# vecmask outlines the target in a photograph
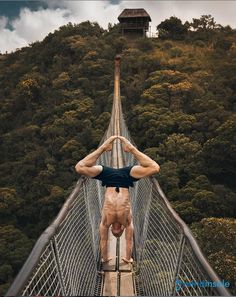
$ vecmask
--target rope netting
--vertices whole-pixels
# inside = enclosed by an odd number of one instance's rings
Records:
[[[54,222],[50,225],[37,241],[30,255],[8,292],[8,296],[20,295],[25,296],[33,295],[50,296],[60,295],[75,296],[91,296],[100,294],[101,277],[98,272],[100,268],[99,227],[104,196],[104,190],[98,180],[81,177],[72,193],[65,203]],[[134,229],[134,251],[136,284],[138,295],[152,296],[165,295],[197,296],[230,295],[224,288],[209,288],[198,286],[192,286],[176,285],[180,282],[220,281],[216,275],[202,255],[197,244],[188,228],[179,218],[173,210],[162,192],[155,178],[145,178],[134,184],[134,188],[130,188],[130,192]],[[119,86],[118,84],[115,93],[110,123],[101,143],[110,136],[118,133],[128,139],[135,145],[129,134],[121,108]],[[104,152],[96,163],[108,166],[112,166],[112,152]],[[132,165],[137,163],[132,154],[121,151],[124,166]],[[116,140],[116,146],[122,145]]]

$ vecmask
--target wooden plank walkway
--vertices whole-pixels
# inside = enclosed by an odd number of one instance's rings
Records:
[[[136,295],[134,283],[132,264],[128,264],[124,263],[121,259],[117,261],[118,265],[116,265],[116,261],[113,260],[117,258],[118,252],[117,245],[119,249],[120,259],[125,253],[125,238],[121,239],[122,244],[117,244],[117,240],[112,234],[109,230],[109,256],[114,257],[110,262],[103,265],[104,275],[104,283],[102,296],[134,296]]]

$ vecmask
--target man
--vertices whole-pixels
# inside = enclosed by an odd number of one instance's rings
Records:
[[[82,175],[100,180],[102,181],[102,185],[106,186],[104,203],[102,211],[102,217],[99,230],[101,240],[100,242],[102,258],[103,263],[112,260],[108,255],[108,232],[110,225],[113,236],[120,237],[125,229],[126,249],[126,257],[122,258],[124,262],[129,263],[133,261],[131,257],[133,242],[133,228],[132,217],[129,193],[129,188],[135,182],[142,178],[158,173],[160,169],[159,165],[153,160],[133,146],[125,137],[119,136],[111,136],[96,150],[77,163],[75,167],[77,172]],[[132,153],[139,163],[139,165],[130,166],[118,169],[113,168],[100,165],[96,165],[96,161],[103,152],[110,151],[112,150],[112,146],[115,139],[119,139],[122,143],[123,151]]]

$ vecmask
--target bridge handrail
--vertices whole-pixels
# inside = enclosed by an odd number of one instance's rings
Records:
[[[164,203],[171,214],[172,216],[179,225],[182,231],[183,231],[183,235],[188,239],[189,243],[192,248],[195,255],[201,264],[203,268],[212,281],[216,282],[220,282],[220,278],[218,276],[212,268],[209,263],[206,259],[201,250],[190,229],[186,224],[180,217],[172,207],[161,188],[158,182],[155,178],[150,178],[153,184],[157,189]],[[224,287],[216,287],[215,289],[218,291],[219,295],[224,296],[231,296],[231,295],[228,290]]]
[[[33,248],[31,252],[20,271],[17,275],[14,281],[9,289],[6,294],[6,296],[17,296],[21,295],[21,293],[29,278],[37,264],[45,248],[57,231],[70,209],[70,207],[76,198],[79,191],[84,180],[84,177],[80,177],[77,182],[75,187],[69,196],[64,203],[58,214],[51,224],[48,226],[35,243]]]

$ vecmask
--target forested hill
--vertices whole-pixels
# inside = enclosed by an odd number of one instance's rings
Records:
[[[37,238],[55,216],[78,178],[74,170],[75,163],[97,146],[109,123],[113,94],[113,62],[116,54],[122,54],[121,83],[122,104],[128,127],[138,147],[158,162],[161,166],[161,172],[158,177],[160,184],[173,206],[180,215],[191,227],[209,261],[221,277],[234,283],[236,275],[236,196],[235,192],[236,168],[236,118],[235,114],[236,86],[236,32],[230,28],[217,25],[211,17],[205,16],[190,23],[182,24],[180,20],[173,17],[159,24],[159,38],[143,38],[128,40],[120,35],[118,26],[109,26],[108,30],[104,30],[96,23],[85,22],[78,25],[69,24],[50,34],[43,40],[10,54],[0,55],[0,98],[1,102],[0,125],[1,145],[0,211],[0,295],[4,292],[18,272]]]

